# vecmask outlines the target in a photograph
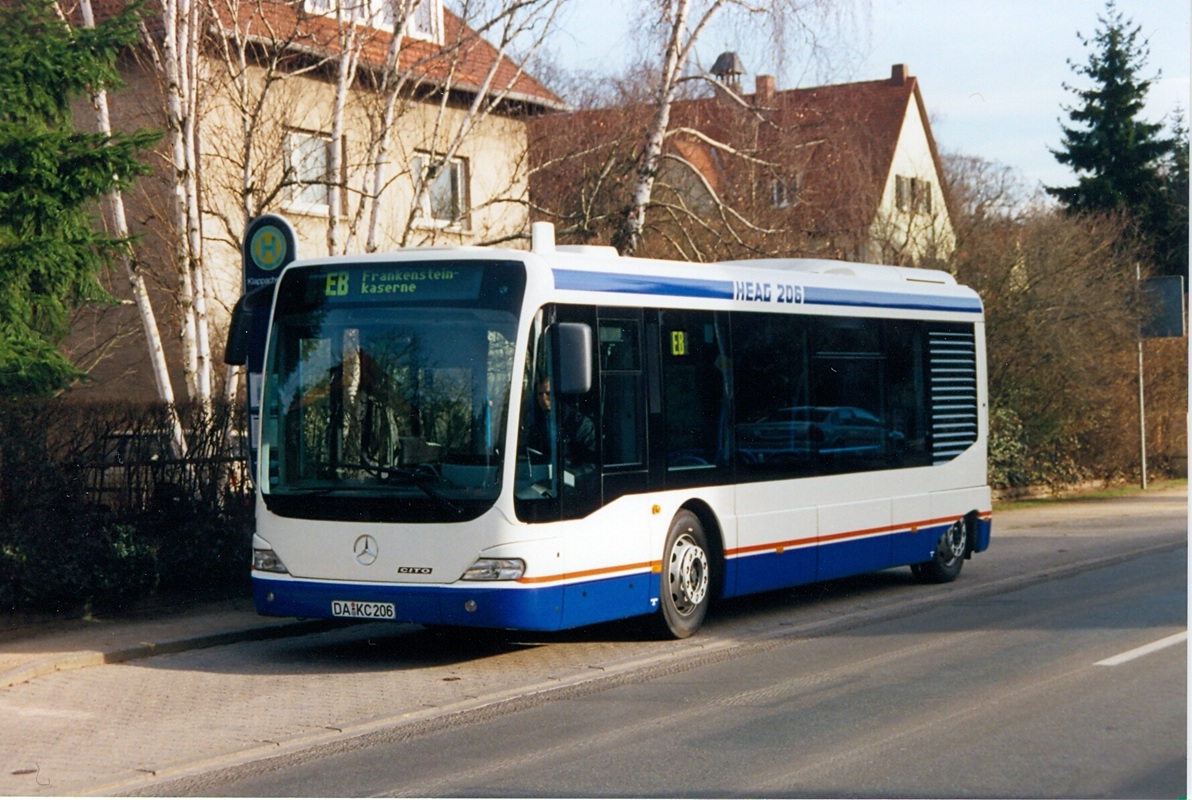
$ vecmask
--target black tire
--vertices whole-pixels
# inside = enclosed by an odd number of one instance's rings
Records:
[[[911,565],[912,572],[917,579],[925,583],[946,583],[956,580],[961,571],[968,552],[970,531],[967,517],[961,517],[943,533],[938,541],[932,558],[927,561]]]
[[[710,604],[712,582],[711,567],[706,535],[698,516],[688,511],[680,511],[672,521],[663,552],[660,593],[660,610],[657,618],[659,631],[664,636],[677,639],[687,638],[696,632],[702,624]]]

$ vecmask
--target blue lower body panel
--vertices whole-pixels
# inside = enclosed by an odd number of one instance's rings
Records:
[[[982,552],[989,548],[991,538],[992,526],[992,520],[988,518],[984,518],[979,520],[977,527],[977,534],[974,546],[974,552]]]
[[[451,625],[539,630],[556,630],[562,628],[563,588],[558,586],[537,589],[479,588],[461,588],[438,586],[402,586],[271,579],[253,575],[254,600],[258,613],[269,616],[313,618],[333,618],[332,601],[354,601],[364,603],[393,603],[396,613],[395,621],[434,625]]]
[[[642,574],[572,584],[543,587],[514,587],[479,584],[471,586],[431,586],[340,583],[271,578],[253,574],[254,603],[259,614],[270,616],[312,618],[336,618],[332,611],[332,601],[353,601],[359,603],[393,603],[396,612],[395,621],[422,624],[551,631],[646,614],[655,608],[649,598],[657,598],[658,576]]]
[[[725,596],[737,596],[835,579],[928,561],[933,557],[937,543],[953,524],[949,522],[850,541],[824,543],[816,547],[788,550],[782,553],[771,551],[732,558],[727,566],[729,571],[725,585]],[[981,552],[989,548],[991,536],[991,519],[979,519],[974,531],[973,553]]]
[[[734,581],[726,581],[725,596],[774,590],[816,581],[817,555],[815,548],[788,549],[781,553],[771,551],[739,557],[731,562],[729,569],[735,570]]]

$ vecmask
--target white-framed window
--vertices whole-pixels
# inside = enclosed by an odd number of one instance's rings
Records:
[[[442,0],[304,0],[304,9],[309,14],[334,17],[340,13],[344,19],[381,30],[393,31],[396,19],[404,12],[406,23],[404,35],[442,44],[443,16]]]
[[[392,30],[394,18],[393,10],[394,0],[304,0],[305,10],[310,14],[333,17],[341,13],[344,20],[380,29]]]
[[[286,168],[289,185],[288,196],[288,208],[300,212],[326,214],[329,210],[330,187],[334,180],[331,171],[333,143],[329,135],[300,131],[292,131],[286,134]]]
[[[932,210],[932,194],[933,186],[931,182],[920,178],[896,175],[895,194],[896,205],[899,210],[914,214],[921,213],[929,214]]]
[[[408,14],[405,35],[412,38],[422,39],[437,43],[443,43],[443,11],[442,0],[403,0],[415,4]]]
[[[418,223],[430,227],[456,228],[465,230],[469,229],[468,208],[469,171],[467,159],[458,158],[446,159],[419,152],[412,160],[412,167],[416,180],[416,188],[420,189],[425,183],[429,182],[427,190],[419,193],[420,205],[416,213]]]

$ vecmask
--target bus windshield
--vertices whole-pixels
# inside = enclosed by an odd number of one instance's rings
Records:
[[[268,507],[279,515],[320,519],[451,522],[473,519],[493,504],[499,490],[502,440],[507,418],[518,313],[524,286],[524,266],[516,262],[438,261],[420,262],[341,264],[291,268],[279,284],[264,376],[261,454],[263,496]]]

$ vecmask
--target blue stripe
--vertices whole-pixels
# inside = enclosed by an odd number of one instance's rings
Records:
[[[568,290],[659,295],[732,300],[734,287],[732,281],[707,281],[695,279],[672,277],[625,275],[606,273],[555,269],[554,273],[556,289]]]
[[[810,305],[872,307],[918,310],[949,311],[973,313],[981,313],[983,309],[979,298],[947,297],[862,290],[836,289],[813,287],[804,287],[804,303]]]
[[[734,282],[726,280],[705,280],[679,277],[645,276],[557,269],[553,273],[557,289],[566,290],[731,300],[736,299]],[[981,313],[983,309],[980,299],[975,297],[958,297],[835,288],[803,287],[803,305],[864,307],[894,309]],[[777,303],[757,302],[759,309]]]

